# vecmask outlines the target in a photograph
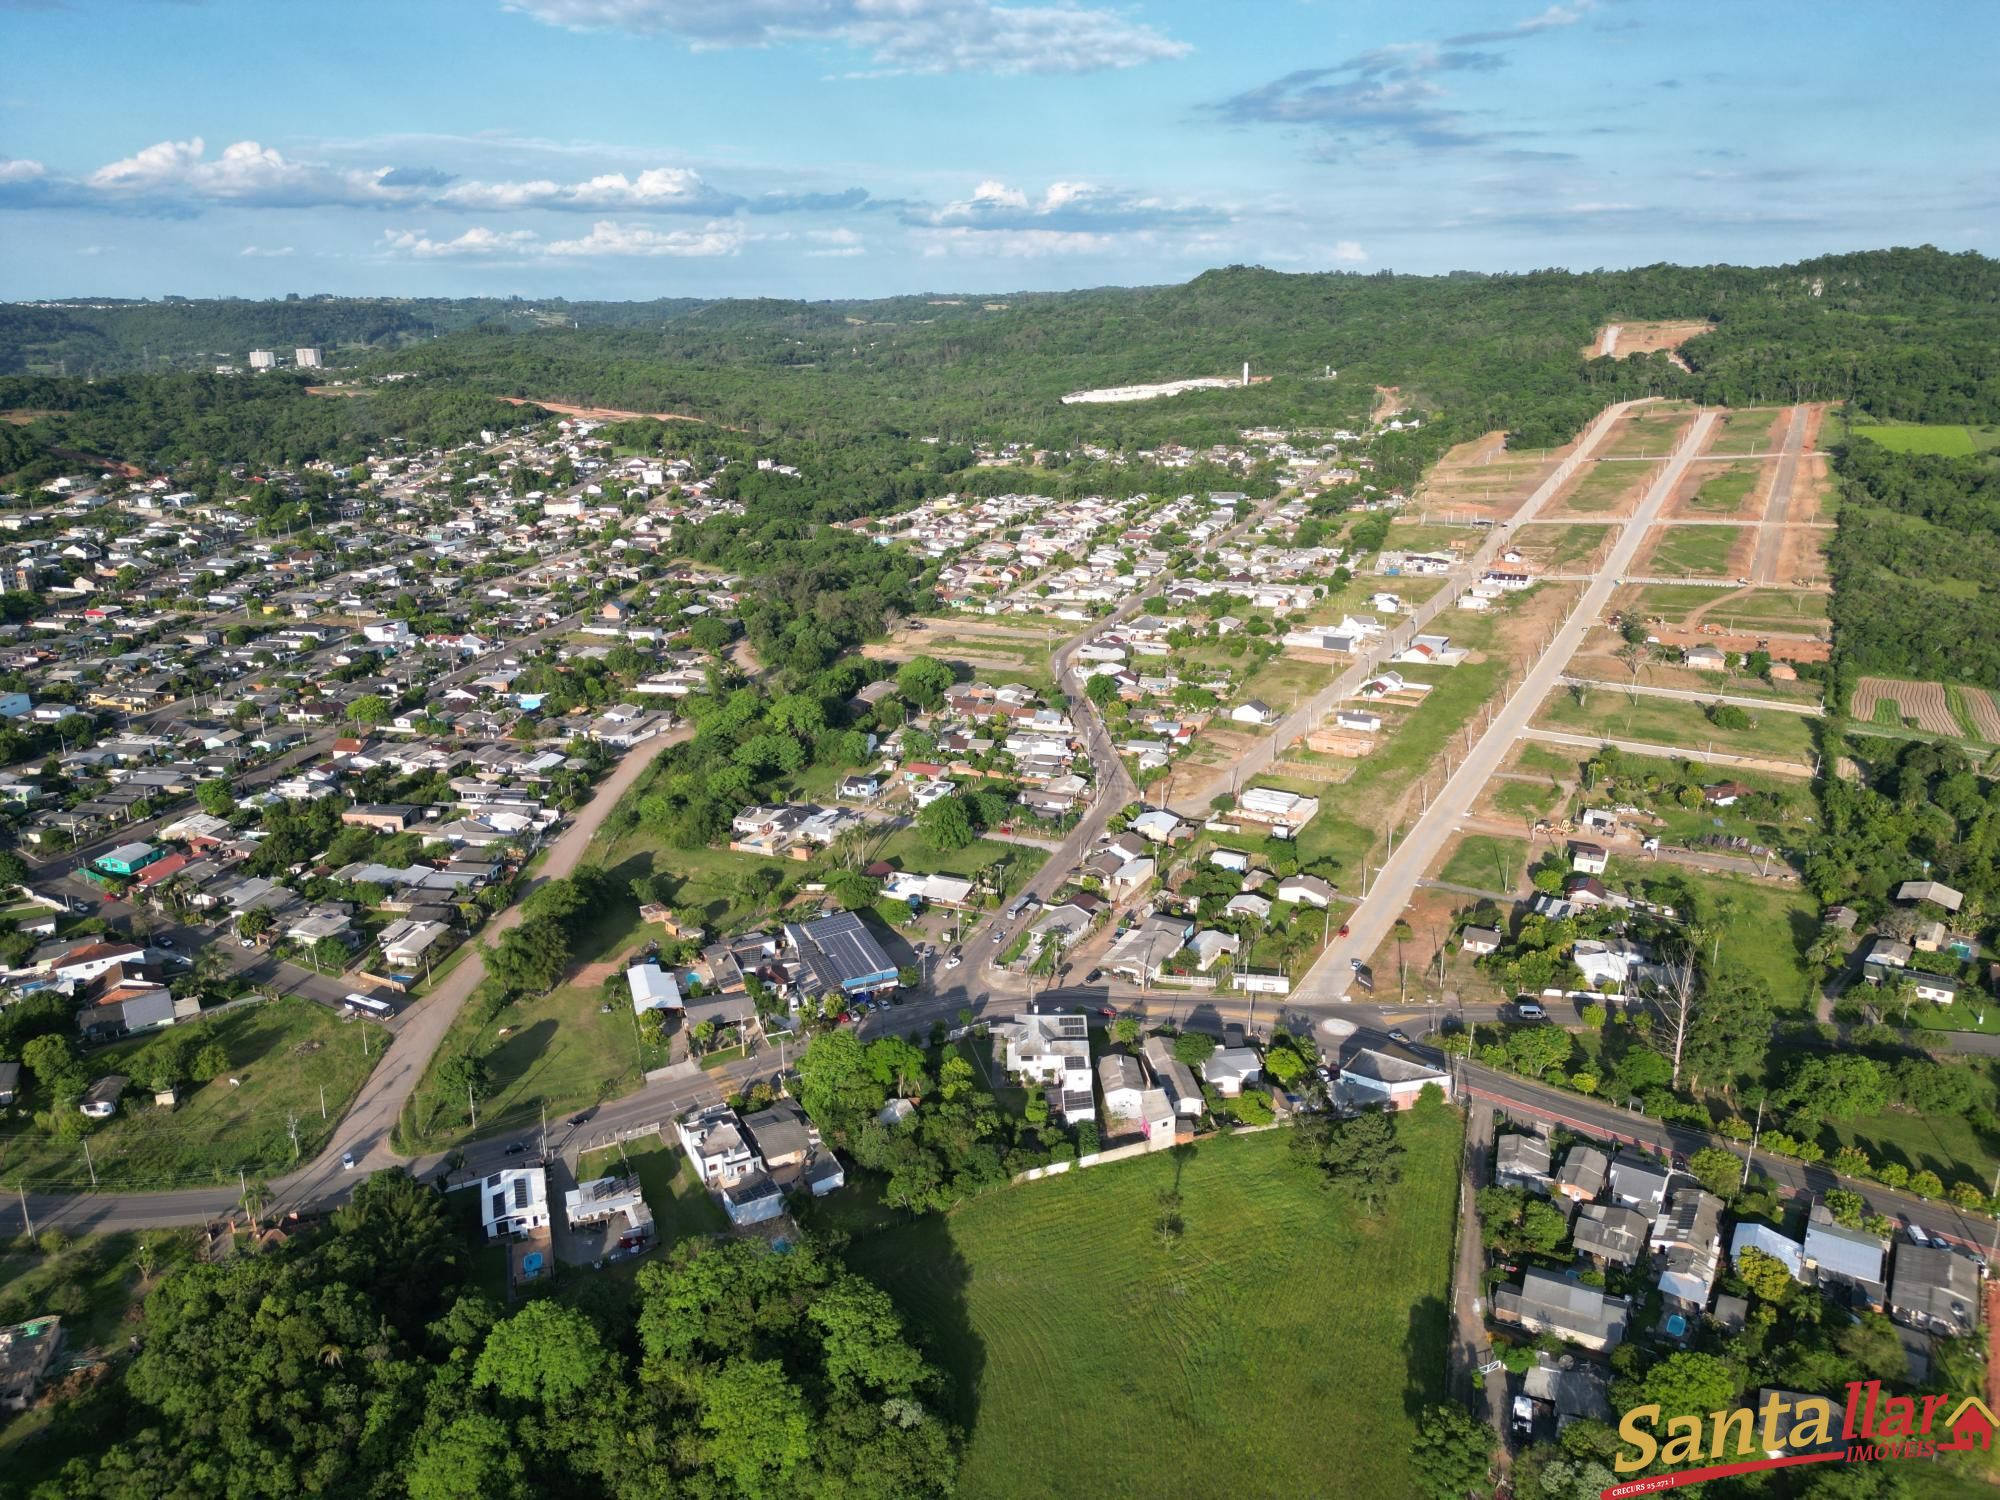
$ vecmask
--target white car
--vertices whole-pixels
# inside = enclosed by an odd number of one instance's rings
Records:
[[[947,958],[944,966],[947,970],[954,969],[962,964],[962,958],[958,953],[954,953]]]
[[[341,1165],[343,1170],[352,1170],[356,1165],[356,1160],[353,1153],[351,1151],[343,1153],[341,1160]]]

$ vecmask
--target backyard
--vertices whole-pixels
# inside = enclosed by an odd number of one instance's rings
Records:
[[[1019,1500],[1059,1493],[1113,1497],[1217,1493],[1413,1495],[1409,1453],[1415,1408],[1442,1398],[1460,1123],[1443,1110],[1398,1118],[1404,1179],[1384,1217],[1369,1220],[1290,1159],[1286,1131],[1204,1141],[1194,1148],[988,1193],[947,1218],[929,1217],[856,1238],[847,1259],[890,1291],[949,1378],[969,1439],[957,1492],[967,1500]],[[1178,1190],[1183,1233],[1165,1240],[1156,1230],[1162,1192]],[[1285,1371],[1286,1400],[1268,1400],[1269,1376]]]
[[[52,1189],[91,1187],[93,1167],[98,1187],[157,1189],[234,1184],[240,1171],[255,1176],[279,1174],[317,1155],[382,1052],[387,1037],[373,1022],[347,1020],[303,998],[285,997],[220,1015],[207,1024],[227,1054],[229,1066],[220,1077],[185,1088],[180,1104],[172,1110],[154,1107],[150,1090],[133,1085],[116,1117],[88,1134],[89,1160],[80,1141],[59,1141],[23,1121],[0,1133],[0,1181]],[[87,1058],[92,1078],[109,1075],[156,1039],[148,1036],[95,1051]],[[296,1120],[296,1145],[287,1126]]]

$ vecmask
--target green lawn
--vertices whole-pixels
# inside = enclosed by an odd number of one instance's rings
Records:
[[[1601,451],[1604,456],[1631,457],[1665,457],[1688,425],[1689,413],[1685,406],[1674,405],[1645,409],[1622,425],[1611,444]]]
[[[1736,513],[1756,485],[1760,470],[1754,465],[1730,464],[1710,471],[1688,503],[1689,510],[1710,514],[1729,515]]]
[[[1741,527],[1702,525],[1666,527],[1648,566],[1652,572],[1671,574],[1717,574],[1723,572],[1731,552],[1741,535]]]
[[[1819,1140],[1830,1155],[1839,1145],[1856,1144],[1876,1162],[1901,1161],[1913,1172],[1926,1169],[1936,1172],[1946,1186],[1963,1179],[1989,1192],[1999,1160],[1989,1137],[1981,1134],[1963,1114],[1920,1115],[1899,1110],[1889,1111],[1823,1127]],[[1980,1099],[1990,1110],[1998,1104],[1989,1071],[1975,1063],[1980,1079]]]
[[[2000,428],[1951,425],[1890,424],[1878,426],[1852,426],[1848,436],[1868,439],[1894,451],[1953,457],[1966,457],[2000,446]]]
[[[1528,844],[1525,840],[1470,833],[1464,837],[1435,877],[1452,884],[1509,892],[1517,886],[1528,861]]]
[[[285,997],[216,1017],[209,1025],[231,1061],[227,1075],[189,1089],[173,1111],[153,1107],[150,1090],[129,1089],[118,1116],[90,1133],[88,1163],[81,1143],[55,1141],[22,1120],[0,1134],[0,1181],[53,1189],[90,1187],[92,1164],[100,1187],[164,1189],[235,1183],[240,1169],[253,1177],[279,1174],[317,1154],[384,1049],[385,1033],[372,1022],[344,1020],[325,1008],[298,997]],[[90,1053],[91,1076],[113,1073],[151,1038],[143,1038]],[[297,1117],[297,1151],[288,1133],[288,1119]],[[321,1085],[325,1090],[325,1119],[321,1114]]]
[[[1048,860],[1047,852],[1034,846],[981,838],[961,850],[942,852],[932,849],[914,827],[891,831],[868,851],[870,859],[885,861],[900,869],[930,874],[941,873],[968,878],[995,864],[1002,870],[1003,895],[1012,895]]]
[[[1746,453],[1761,453],[1775,450],[1776,442],[1771,436],[1772,424],[1780,414],[1779,408],[1745,408],[1723,412],[1708,451],[1715,454]]]
[[[1167,1153],[990,1193],[946,1219],[931,1217],[856,1239],[847,1258],[894,1297],[953,1384],[957,1414],[970,1431],[957,1492],[966,1500],[1228,1494],[1414,1496],[1408,1453],[1415,1409],[1443,1396],[1460,1122],[1443,1111],[1398,1121],[1406,1152],[1392,1210],[1372,1221],[1289,1160],[1286,1131],[1204,1141],[1180,1160]],[[1159,1193],[1178,1187],[1184,1236],[1168,1248],[1154,1231]]]
[[[1536,716],[1537,724],[1574,733],[1658,744],[1681,750],[1698,759],[1710,751],[1809,763],[1813,752],[1810,721],[1805,715],[1775,709],[1752,713],[1752,727],[1738,730],[1723,729],[1708,721],[1701,704],[1683,700],[1641,696],[1635,699],[1609,686],[1592,689],[1580,705],[1569,688],[1554,691]]]

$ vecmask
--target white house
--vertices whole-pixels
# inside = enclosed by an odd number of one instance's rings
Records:
[[[1451,1074],[1406,1054],[1362,1048],[1342,1064],[1337,1087],[1340,1102],[1361,1106],[1378,1106],[1399,1112],[1414,1106],[1424,1087],[1436,1084],[1448,1099],[1453,1095]]]
[[[626,975],[635,1014],[653,1010],[682,1009],[683,1003],[677,979],[673,973],[651,962],[634,965],[629,968]]]
[[[1246,1085],[1253,1084],[1261,1078],[1261,1057],[1254,1049],[1246,1047],[1217,1049],[1203,1065],[1202,1077],[1222,1095],[1229,1098],[1240,1095]]]
[[[481,1191],[481,1211],[487,1237],[491,1239],[549,1227],[550,1217],[545,1170],[538,1167],[504,1169],[485,1178]]]
[[[1276,896],[1279,901],[1327,909],[1335,893],[1334,888],[1322,878],[1307,874],[1297,874],[1286,878],[1277,885]]]

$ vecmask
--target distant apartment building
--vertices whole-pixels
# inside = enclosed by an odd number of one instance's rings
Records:
[[[277,363],[277,356],[275,352],[270,350],[251,350],[248,357],[250,368],[254,370],[266,370],[275,368]]]
[[[313,347],[299,347],[294,350],[294,363],[298,369],[321,368],[323,363],[321,350]]]

